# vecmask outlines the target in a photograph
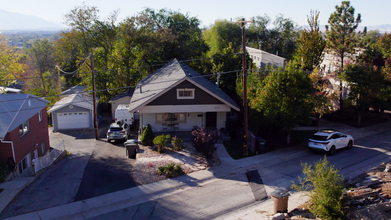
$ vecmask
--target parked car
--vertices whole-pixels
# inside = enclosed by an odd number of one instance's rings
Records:
[[[333,155],[337,149],[340,149],[345,147],[349,148],[349,149],[353,147],[354,141],[353,137],[350,135],[344,134],[338,131],[330,129],[326,130],[321,130],[321,131],[314,134],[312,138],[310,138],[308,143],[308,147],[310,151],[322,151],[326,152],[330,155]]]
[[[107,141],[110,142],[113,140],[115,141],[118,140],[125,140],[125,142],[128,138],[130,133],[130,126],[127,124],[122,121],[124,120],[121,120],[111,124],[109,129],[107,132]]]

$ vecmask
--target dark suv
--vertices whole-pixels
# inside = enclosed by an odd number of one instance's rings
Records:
[[[116,123],[112,123],[110,126],[109,130],[107,132],[107,141],[110,142],[111,142],[111,140],[117,141],[115,140],[125,140],[125,142],[128,138],[130,133],[130,126],[125,123],[123,123],[123,120],[121,120]]]

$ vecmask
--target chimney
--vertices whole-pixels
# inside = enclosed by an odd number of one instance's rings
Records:
[[[141,94],[142,92],[142,85],[140,83],[139,88]]]

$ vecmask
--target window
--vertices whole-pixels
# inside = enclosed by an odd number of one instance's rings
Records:
[[[42,122],[42,111],[43,110],[39,111],[38,115],[39,117],[39,122]]]
[[[20,125],[19,124],[19,128],[20,136],[21,136],[25,135],[29,130],[29,123],[27,119],[25,122]]]
[[[194,89],[190,89],[184,88],[186,89],[177,89],[177,99],[194,99]]]
[[[46,142],[42,142],[41,146],[42,152],[42,154],[43,156],[46,150],[45,143]]]
[[[185,123],[186,121],[186,113],[157,113],[156,116],[156,123]]]

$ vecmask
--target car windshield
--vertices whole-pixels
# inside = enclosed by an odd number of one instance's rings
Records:
[[[310,139],[322,141],[326,141],[327,140],[327,136],[316,135],[312,135],[314,136]]]
[[[113,131],[122,131],[122,128],[120,127],[111,127],[110,130]]]

